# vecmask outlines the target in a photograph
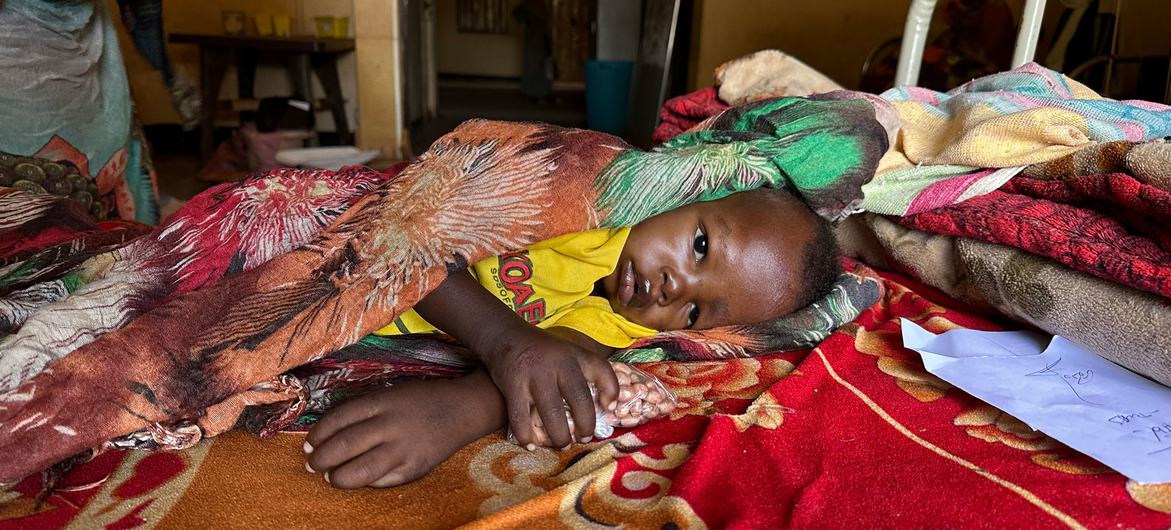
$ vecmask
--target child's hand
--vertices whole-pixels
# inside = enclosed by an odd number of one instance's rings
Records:
[[[516,333],[506,345],[485,358],[489,373],[505,398],[511,430],[519,445],[531,448],[539,440],[533,431],[532,410],[538,414],[550,441],[557,447],[566,447],[575,440],[586,441],[593,435],[595,424],[595,404],[588,385],[593,383],[598,392],[598,401],[609,411],[617,398],[617,379],[610,364],[605,358],[553,333],[533,326]],[[565,411],[567,403],[576,431],[570,432]]]
[[[470,274],[452,274],[439,286],[416,304],[415,308],[425,319],[459,340],[487,367],[493,381],[505,398],[511,427],[519,443],[525,447],[536,443],[532,430],[530,407],[535,407],[551,440],[559,447],[567,446],[575,439],[581,440],[589,438],[595,427],[595,408],[588,385],[591,381],[598,390],[599,403],[609,406],[617,399],[617,379],[606,358],[609,349],[579,333],[566,330],[564,336],[532,326],[480,285]],[[565,411],[567,403],[575,423],[575,433],[569,433]]]

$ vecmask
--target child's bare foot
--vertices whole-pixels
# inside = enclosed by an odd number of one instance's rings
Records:
[[[327,481],[338,488],[385,487],[403,484],[420,478],[464,446],[506,424],[504,404],[499,392],[486,373],[478,371],[467,376],[451,380],[434,380],[403,383],[381,392],[352,400],[325,415],[306,438],[307,466],[312,471],[324,474]]]

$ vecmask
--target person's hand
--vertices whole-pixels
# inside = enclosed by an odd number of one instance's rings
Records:
[[[532,450],[539,439],[534,430],[532,414],[537,414],[549,439],[555,447],[565,448],[575,440],[585,442],[591,438],[595,427],[595,402],[589,388],[591,382],[597,390],[599,405],[611,411],[618,395],[618,383],[610,363],[603,357],[564,337],[535,327],[514,330],[507,342],[483,357],[489,373],[506,400],[510,428],[518,444]],[[576,431],[570,432],[565,409],[567,404]]]
[[[468,274],[451,274],[414,306],[421,316],[468,347],[472,355],[483,363],[506,401],[510,425],[520,445],[532,448],[536,441],[533,431],[533,406],[551,441],[558,447],[566,447],[574,440],[588,440],[595,426],[595,410],[589,387],[592,382],[598,392],[598,402],[610,410],[617,397],[617,380],[607,358],[613,350],[576,331],[554,327],[547,331],[533,326],[520,317]],[[567,403],[577,431],[570,434],[565,413]]]

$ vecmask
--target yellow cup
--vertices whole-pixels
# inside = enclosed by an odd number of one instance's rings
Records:
[[[288,15],[279,15],[273,15],[272,19],[273,25],[273,33],[277,36],[289,36],[291,33],[291,17]]]
[[[334,20],[335,37],[340,39],[349,38],[349,25],[350,19],[347,17],[336,17]]]
[[[335,20],[333,17],[325,16],[314,17],[315,29],[316,35],[321,38],[325,38],[334,37],[336,33],[335,26]]]
[[[270,36],[274,34],[273,15],[270,13],[257,13],[253,18],[257,30],[257,34],[261,36]]]
[[[321,38],[347,38],[349,33],[349,17],[340,17],[320,16],[314,18],[316,35]]]

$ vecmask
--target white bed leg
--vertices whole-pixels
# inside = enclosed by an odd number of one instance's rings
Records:
[[[917,83],[928,31],[937,0],[912,0],[905,24],[895,81],[896,87],[913,85]]]
[[[918,79],[928,31],[937,0],[912,0],[906,20],[895,80],[895,87],[915,85]],[[1017,37],[1011,66],[1015,68],[1034,60],[1045,6],[1047,0],[1026,0],[1022,16],[1021,27]]]
[[[1026,0],[1022,16],[1021,27],[1017,37],[1011,67],[1015,68],[1034,60],[1045,6],[1047,0]]]

